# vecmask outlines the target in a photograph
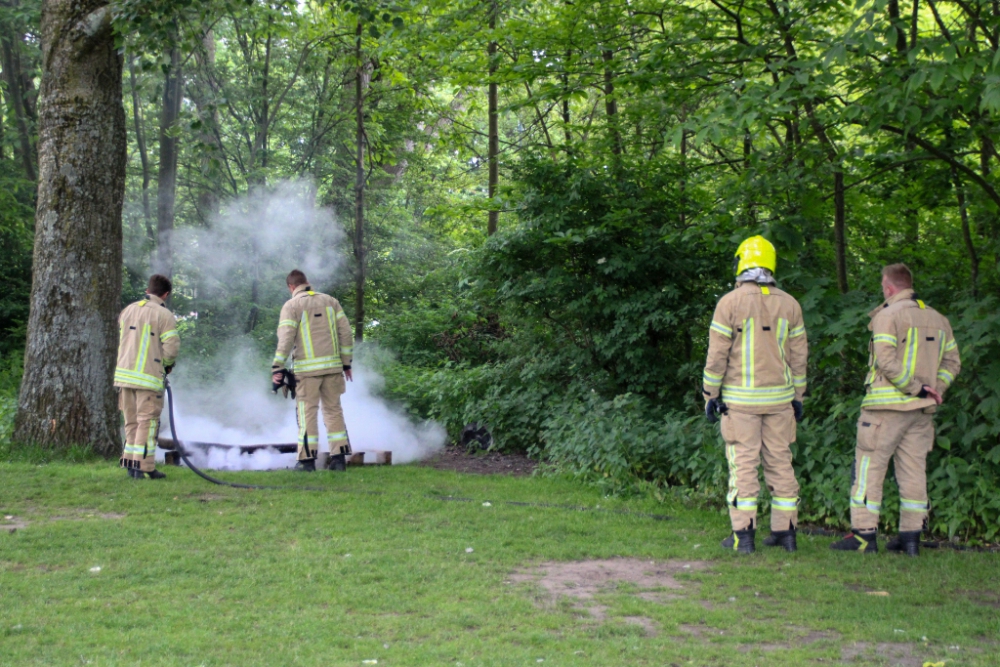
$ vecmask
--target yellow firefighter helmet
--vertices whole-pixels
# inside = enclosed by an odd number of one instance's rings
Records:
[[[758,235],[745,239],[737,249],[734,263],[736,276],[749,269],[756,268],[765,268],[774,273],[776,266],[776,251],[773,245],[762,236]]]

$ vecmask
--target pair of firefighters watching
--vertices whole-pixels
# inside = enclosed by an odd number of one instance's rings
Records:
[[[287,359],[292,356],[297,379],[296,412],[299,432],[297,470],[314,471],[318,445],[318,411],[322,404],[330,452],[329,467],[334,470],[345,470],[345,455],[351,452],[340,397],[346,390],[345,380],[351,380],[352,340],[350,325],[338,301],[332,297],[313,291],[302,271],[293,270],[285,280],[292,297],[282,307],[278,329],[278,345],[272,368],[273,380],[279,383]],[[163,404],[164,377],[172,371],[179,351],[180,341],[174,316],[166,306],[172,287],[171,281],[163,275],[154,275],[149,279],[146,298],[127,306],[119,316],[120,339],[114,381],[125,423],[125,442],[120,464],[134,478],[163,479],[166,475],[156,469],[154,456]]]
[[[771,532],[763,544],[795,552],[799,486],[793,472],[790,446],[796,437],[796,425],[803,417],[803,400],[806,389],[807,338],[799,303],[775,285],[776,252],[772,244],[759,235],[745,240],[736,251],[736,287],[718,302],[710,328],[708,353],[703,380],[707,419],[720,422],[729,470],[728,506],[733,530],[721,546],[743,553],[754,552],[759,488],[758,465],[763,460],[764,477],[771,495]],[[865,395],[858,424],[856,455],[850,499],[852,532],[831,545],[831,549],[877,553],[876,538],[884,478],[893,458],[901,497],[899,535],[887,544],[888,550],[916,556],[929,509],[926,485],[926,458],[934,442],[933,412],[961,369],[958,348],[948,320],[917,297],[912,287],[912,276],[906,265],[896,264],[883,268],[882,288],[885,301],[870,313],[872,337]]]

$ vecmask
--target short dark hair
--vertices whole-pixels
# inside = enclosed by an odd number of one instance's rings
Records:
[[[148,293],[156,296],[161,297],[172,291],[172,283],[170,279],[160,274],[154,274],[149,278],[147,290]]]
[[[904,263],[896,263],[884,267],[881,274],[892,284],[897,287],[903,289],[911,288],[913,283],[912,274],[911,270]]]
[[[308,282],[306,275],[300,270],[294,268],[288,275],[286,279],[286,284],[291,287],[296,287],[307,284]]]

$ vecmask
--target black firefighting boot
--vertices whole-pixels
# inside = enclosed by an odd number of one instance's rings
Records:
[[[299,460],[293,469],[294,471],[303,472],[315,472],[315,459],[306,459],[304,460]]]
[[[144,473],[148,478],[153,479],[166,479],[166,474],[158,470],[153,469],[155,470]]]
[[[749,527],[743,530],[734,531],[725,539],[721,542],[721,546],[725,549],[734,551],[738,553],[750,554],[755,552],[755,528]]]
[[[909,556],[918,556],[919,554],[921,531],[911,531],[907,532],[901,532],[886,544],[886,549],[891,552],[905,554]]]
[[[789,530],[781,531],[772,531],[763,541],[764,546],[779,546],[790,552],[794,552],[797,550],[796,535],[796,529],[791,526]]]
[[[127,473],[130,478],[137,479],[143,479],[144,477],[142,471],[138,469],[128,468]]]
[[[833,550],[848,551],[859,551],[865,553],[878,554],[877,537],[877,532],[873,530],[865,532],[857,531],[849,533],[842,539],[831,544],[830,547]]]
[[[343,453],[335,455],[330,455],[327,466],[330,471],[334,471],[341,472],[346,471],[346,457]]]

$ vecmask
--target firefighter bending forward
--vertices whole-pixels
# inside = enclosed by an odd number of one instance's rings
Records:
[[[343,471],[346,467],[345,455],[351,452],[340,396],[347,390],[345,380],[352,380],[351,369],[353,339],[350,324],[338,300],[330,296],[313,291],[303,271],[293,270],[287,275],[286,284],[292,296],[282,307],[277,333],[278,344],[272,366],[273,382],[281,382],[281,372],[291,354],[292,361],[289,366],[297,378],[296,411],[298,427],[298,461],[295,470],[314,472],[318,447],[318,414],[321,403],[329,448],[329,470]]]
[[[929,507],[926,478],[926,458],[934,443],[933,413],[943,400],[943,395],[959,374],[961,366],[958,348],[948,319],[920,300],[912,289],[912,274],[904,264],[892,264],[882,270],[882,287],[885,301],[870,313],[870,371],[865,381],[866,391],[858,424],[856,454],[850,499],[852,533],[831,545],[831,549],[877,553],[877,532],[885,477],[890,457],[893,461],[900,495],[899,535],[886,545],[890,551],[918,556],[921,532],[926,526]]]
[[[163,479],[167,475],[155,469],[155,453],[160,417],[163,405],[164,375],[170,373],[175,364],[180,344],[174,316],[164,304],[173,286],[167,277],[157,274],[150,277],[147,290],[147,298],[131,304],[124,309],[119,317],[120,339],[113,386],[119,389],[119,407],[123,414],[125,426],[125,443],[120,465],[127,469],[129,476],[138,479],[148,476],[153,479]]]
[[[735,256],[736,287],[719,300],[710,326],[708,355],[703,377],[707,417],[712,424],[720,419],[729,471],[727,502],[733,531],[722,543],[722,547],[742,553],[754,553],[759,490],[758,466],[763,457],[764,476],[771,494],[771,533],[763,544],[795,552],[799,484],[794,475],[790,445],[796,439],[796,422],[802,419],[802,400],[806,389],[807,341],[801,308],[796,299],[775,286],[776,253],[773,245],[761,236],[753,236],[740,244]]]

